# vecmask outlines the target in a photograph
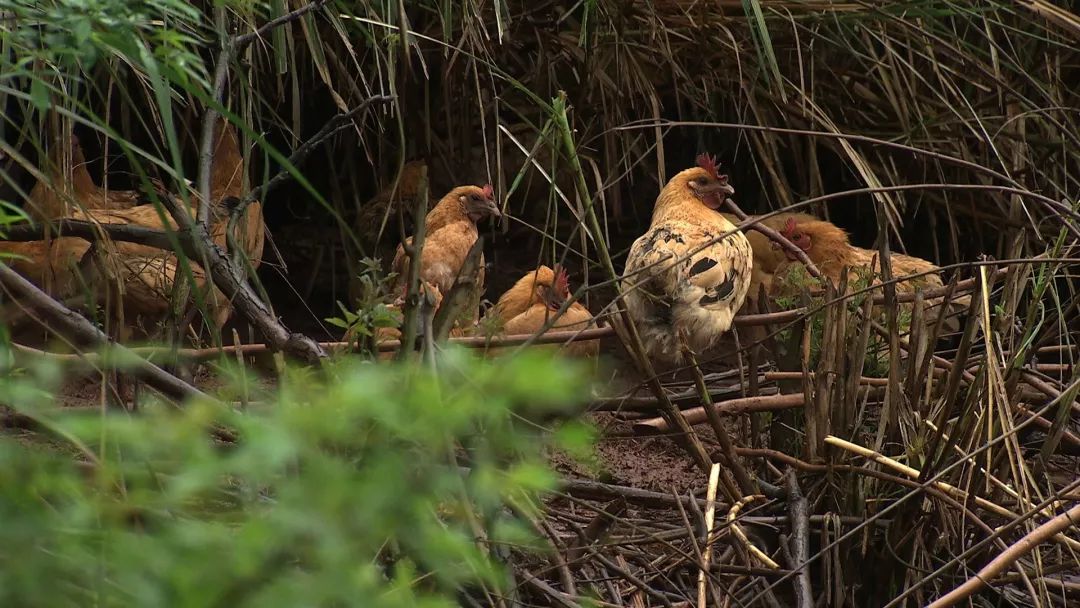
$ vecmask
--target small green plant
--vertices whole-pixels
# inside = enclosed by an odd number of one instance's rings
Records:
[[[825,302],[823,295],[824,281],[811,276],[802,264],[792,264],[778,282],[784,288],[775,300],[780,309],[792,309],[802,305],[802,293],[805,291],[818,294],[809,298],[810,308],[821,307]],[[846,299],[849,323],[853,324],[849,329],[848,336],[854,335],[853,330],[858,327],[866,297],[872,297],[881,290],[864,291],[879,278],[870,268],[858,267],[852,269],[848,284],[848,292],[858,294]],[[874,331],[868,340],[867,355],[863,364],[863,376],[883,378],[888,375],[889,363],[888,341]],[[825,312],[821,310],[810,316],[810,367],[815,366],[820,359],[821,343],[824,332]],[[791,327],[779,332],[777,339],[782,349],[789,353],[798,348],[797,337]],[[899,331],[904,334],[910,330],[911,310],[909,306],[902,306],[898,312],[897,321]],[[872,311],[875,321],[884,326],[888,320],[883,308],[875,307]]]
[[[356,282],[358,287],[355,308],[351,310],[339,301],[337,305],[343,316],[324,319],[327,323],[345,330],[345,338],[359,352],[370,354],[374,353],[375,339],[380,328],[398,328],[402,321],[401,313],[387,304],[392,298],[392,285],[396,276],[392,273],[384,277],[379,259],[365,258],[360,260],[361,270]]]
[[[136,415],[55,407],[45,387],[56,380],[55,369],[0,379],[0,398],[47,429],[55,441],[0,439],[0,604],[14,606],[213,606],[455,606],[455,595],[479,587],[506,594],[508,578],[495,555],[511,547],[524,551],[537,545],[530,532],[505,506],[527,512],[557,481],[541,457],[551,438],[517,421],[572,411],[587,392],[584,372],[571,362],[531,353],[490,363],[450,348],[438,360],[439,372],[414,365],[372,365],[354,357],[332,362],[320,373],[289,370],[279,389],[264,391],[243,414],[220,402],[195,402],[180,408],[150,405]],[[590,435],[573,423],[554,436],[579,451]]]

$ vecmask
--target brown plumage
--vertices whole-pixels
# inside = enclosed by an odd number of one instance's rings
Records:
[[[28,215],[37,222],[47,221],[70,216],[74,209],[127,209],[139,204],[141,196],[136,191],[106,190],[96,185],[86,168],[87,162],[77,137],[73,133],[70,137],[70,164],[68,170],[64,170],[65,161],[63,157],[64,147],[62,141],[54,141],[43,171],[46,180],[39,180],[29,194],[26,210]]]
[[[753,260],[749,240],[716,210],[734,190],[728,183],[727,176],[718,174],[714,159],[701,154],[697,167],[685,170],[674,176],[661,191],[655,205],[650,229],[632,245],[621,284],[628,310],[635,322],[648,353],[658,359],[677,362],[683,359],[686,348],[700,353],[712,346],[721,335],[730,329],[734,315],[742,305],[750,285]]]
[[[187,301],[177,289],[178,260],[176,254],[140,244],[100,239],[98,262],[86,256],[91,247],[89,242],[75,237],[58,237],[36,242],[0,244],[0,252],[12,253],[23,258],[12,263],[13,268],[50,293],[59,297],[71,296],[85,285],[110,285],[122,298],[126,326],[151,330],[170,310],[174,302]],[[210,232],[216,244],[227,250],[228,206],[242,196],[243,159],[233,127],[221,119],[216,128],[217,138],[211,176],[212,219]],[[166,213],[163,221],[158,209],[152,204],[142,204],[128,208],[87,208],[71,210],[66,217],[103,224],[124,224],[156,229],[176,229],[175,222]],[[239,221],[240,228],[239,245],[254,268],[260,264],[264,243],[264,227],[260,204],[253,201]],[[206,295],[212,324],[219,329],[231,314],[231,304],[211,285]],[[195,289],[208,287],[204,270],[193,262],[191,268]],[[190,210],[195,215],[197,205]]]
[[[753,263],[750,286],[746,298],[746,302],[756,302],[762,286],[767,294],[772,292],[772,285],[777,269],[789,260],[782,250],[773,246],[773,241],[763,234],[749,227],[743,231],[751,246],[753,254]],[[789,218],[799,221],[808,220],[816,220],[816,217],[809,214],[796,212],[785,212],[763,219],[760,224],[778,231],[782,231]],[[724,213],[724,217],[737,226],[741,222],[735,214]]]
[[[501,217],[492,187],[488,185],[483,187],[473,186],[462,186],[455,188],[442,198],[426,216],[425,223],[426,235],[420,256],[420,279],[436,287],[444,294],[448,294],[470,250],[478,238],[477,222],[487,217]],[[405,291],[409,270],[409,258],[405,253],[404,246],[400,244],[390,269],[397,274],[396,289],[400,293]],[[469,315],[472,322],[478,320],[480,299],[483,294],[485,275],[482,256],[476,287],[470,298]],[[405,241],[411,245],[412,237]]]
[[[794,244],[802,249],[825,277],[837,284],[845,268],[849,268],[849,281],[857,280],[856,269],[866,269],[875,275],[874,284],[878,284],[881,267],[876,252],[852,246],[847,233],[835,224],[809,216],[788,218],[780,232]],[[923,259],[893,252],[890,256],[892,276],[900,280],[895,283],[897,293],[911,293],[922,290],[932,290],[943,286],[939,267]],[[955,331],[960,328],[954,314],[966,311],[970,302],[970,295],[957,296],[952,300],[945,326],[946,331]],[[784,252],[785,261],[777,268],[776,276],[783,276],[793,264],[801,264],[790,252]],[[943,301],[942,297],[928,300],[930,318],[935,318]],[[774,284],[772,292],[777,292],[786,286]],[[913,277],[909,279],[902,279],[907,276]]]
[[[501,296],[489,314],[501,322],[505,335],[534,334],[540,331],[554,316],[571,295],[565,269],[554,270],[544,265],[526,274]],[[581,304],[575,301],[551,326],[550,331],[584,330],[594,326],[593,315]],[[595,357],[599,351],[598,340],[572,341],[563,347],[552,344],[552,348],[563,348],[567,354],[576,356]]]

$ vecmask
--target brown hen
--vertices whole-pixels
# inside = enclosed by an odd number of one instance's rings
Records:
[[[495,199],[493,189],[489,184],[483,187],[473,186],[463,186],[455,188],[442,198],[426,216],[425,223],[426,235],[420,255],[420,279],[436,287],[444,294],[449,293],[469,252],[479,237],[476,223],[487,217],[502,217]],[[404,245],[399,245],[391,269],[397,276],[396,290],[401,294],[405,291],[409,270],[409,257],[405,254]],[[482,255],[475,288],[470,296],[468,320],[475,323],[479,315],[479,303],[483,294],[485,275]],[[411,246],[411,237],[405,241]]]
[[[849,282],[858,279],[858,270],[868,271],[874,275],[873,284],[879,284],[880,265],[877,252],[864,249],[851,245],[847,232],[832,223],[811,216],[787,218],[780,233],[805,252],[825,277],[837,284],[846,267],[849,273]],[[897,279],[896,288],[897,293],[911,293],[943,287],[939,267],[923,259],[893,252],[890,256],[892,276]],[[970,295],[957,296],[951,300],[944,327],[948,332],[956,331],[960,328],[956,315],[967,310],[970,303]],[[778,244],[771,243],[769,247],[785,256],[785,261],[777,268],[776,276],[784,276],[791,265],[802,265],[792,253],[781,250]],[[927,299],[929,318],[935,318],[943,302],[943,297]],[[776,293],[788,286],[774,282],[772,292]]]
[[[568,278],[564,269],[553,270],[547,266],[542,265],[535,270],[526,274],[502,295],[488,314],[501,322],[504,333],[508,335],[526,335],[538,333],[551,320],[570,297]],[[549,331],[585,330],[595,326],[593,315],[580,302],[575,302],[562,314],[555,319]],[[599,351],[598,340],[573,341],[563,347],[567,353],[574,356],[595,357]],[[552,347],[560,348],[559,344]]]
[[[24,243],[0,243],[0,251],[17,256],[9,265],[54,296],[69,297],[85,286],[107,285],[121,297],[127,329],[139,327],[149,334],[155,325],[169,313],[174,303],[187,300],[178,290],[177,276],[179,264],[176,253],[134,243],[102,239],[98,241],[98,255],[87,257],[92,245],[80,237],[62,237]],[[229,222],[228,207],[237,202],[242,193],[243,159],[233,127],[221,119],[217,124],[214,163],[211,169],[211,192],[213,216],[210,231],[215,243],[224,249],[230,249],[226,234]],[[143,204],[128,208],[94,209],[74,209],[66,217],[102,224],[136,225],[148,228],[176,230],[176,223],[155,205]],[[238,221],[242,228],[238,244],[253,268],[260,264],[264,242],[264,228],[260,203],[252,202]],[[212,324],[219,329],[231,314],[231,306],[217,289],[209,285],[207,301]],[[208,286],[204,270],[192,260],[191,269],[194,287],[201,290]],[[189,209],[194,217],[198,206]],[[73,176],[82,179],[78,171]]]

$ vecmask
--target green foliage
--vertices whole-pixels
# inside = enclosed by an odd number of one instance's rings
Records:
[[[372,365],[354,358],[333,362],[325,371],[290,370],[277,391],[265,391],[245,413],[215,402],[190,403],[182,409],[151,405],[133,417],[122,413],[52,409],[50,397],[39,388],[56,376],[47,370],[0,379],[0,396],[85,457],[81,462],[37,440],[28,446],[7,436],[0,440],[0,545],[0,601],[3,605],[192,606],[229,605],[290,606],[452,606],[454,594],[472,585],[502,588],[507,579],[487,550],[501,544],[535,546],[530,532],[504,508],[508,501],[527,506],[532,495],[552,488],[556,479],[541,460],[546,438],[529,430],[533,425],[514,424],[518,414],[536,416],[568,411],[586,393],[583,371],[566,361],[532,354],[485,363],[452,349],[438,360],[438,373],[414,366]],[[230,429],[236,440],[227,444],[213,438],[211,429]],[[580,449],[585,434],[572,430],[560,434]],[[458,468],[454,452],[466,457],[469,471]],[[488,543],[473,542],[481,528]]]
[[[202,14],[191,3],[179,0],[145,0],[141,1],[113,0],[49,0],[28,3],[24,0],[0,0],[0,11],[12,16],[16,27],[4,31],[4,41],[19,50],[18,56],[25,65],[38,59],[58,67],[80,65],[87,69],[104,56],[116,55],[139,66],[150,61],[149,54],[156,55],[158,60],[178,68],[178,73],[194,71],[202,72],[200,59],[192,50],[200,42],[197,34]],[[45,93],[39,88],[40,93],[31,95],[36,100],[41,100]],[[163,18],[170,27],[159,27]]]
[[[355,283],[358,288],[358,294],[352,311],[339,301],[337,304],[343,316],[324,319],[327,323],[345,330],[346,339],[362,352],[373,353],[374,339],[380,328],[395,328],[400,326],[402,319],[400,312],[392,308],[387,303],[393,298],[392,287],[396,275],[392,273],[384,277],[379,259],[365,258],[359,262],[362,269]]]
[[[808,299],[810,309],[820,308],[824,303],[824,281],[811,276],[802,264],[791,264],[778,281],[783,289],[775,301],[781,309],[791,309],[803,305],[802,293],[809,291],[817,294]],[[848,310],[849,328],[847,334],[850,338],[857,334],[862,309],[866,298],[882,292],[878,290],[864,291],[879,278],[868,268],[852,268],[847,288],[849,293],[857,294],[845,300]],[[888,376],[889,362],[888,342],[875,332],[870,335],[862,372],[867,377],[884,377]],[[816,366],[820,358],[825,316],[824,310],[820,310],[809,317],[810,337],[810,367]],[[798,348],[798,337],[792,328],[786,328],[779,333],[777,339],[782,348],[790,352]],[[903,333],[910,331],[911,315],[910,307],[904,305],[898,312],[898,330]],[[885,325],[887,320],[884,308],[875,307],[872,313],[879,324]]]
[[[6,227],[29,220],[29,216],[22,209],[7,201],[0,200],[0,236],[4,235]],[[0,256],[5,255],[1,251]]]

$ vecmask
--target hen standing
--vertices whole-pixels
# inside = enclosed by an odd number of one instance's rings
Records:
[[[492,186],[461,186],[453,189],[437,203],[425,217],[426,236],[420,254],[420,279],[436,287],[444,295],[449,293],[469,252],[479,237],[476,223],[487,217],[501,217],[501,213],[495,200]],[[391,268],[398,276],[396,288],[398,292],[404,292],[409,271],[409,257],[405,254],[404,245],[399,245]],[[470,300],[470,319],[473,323],[478,319],[479,301],[482,296],[485,277],[482,255],[475,289]],[[410,236],[405,243],[411,245],[412,241]]]
[[[750,243],[718,210],[734,189],[728,184],[727,176],[718,174],[715,160],[705,154],[697,158],[698,166],[683,171],[671,178],[657,198],[649,231],[635,241],[630,251],[622,281],[628,311],[638,326],[646,351],[654,358],[676,362],[682,361],[688,348],[692,353],[706,350],[731,327],[734,316],[743,303],[750,285],[753,260]]]

